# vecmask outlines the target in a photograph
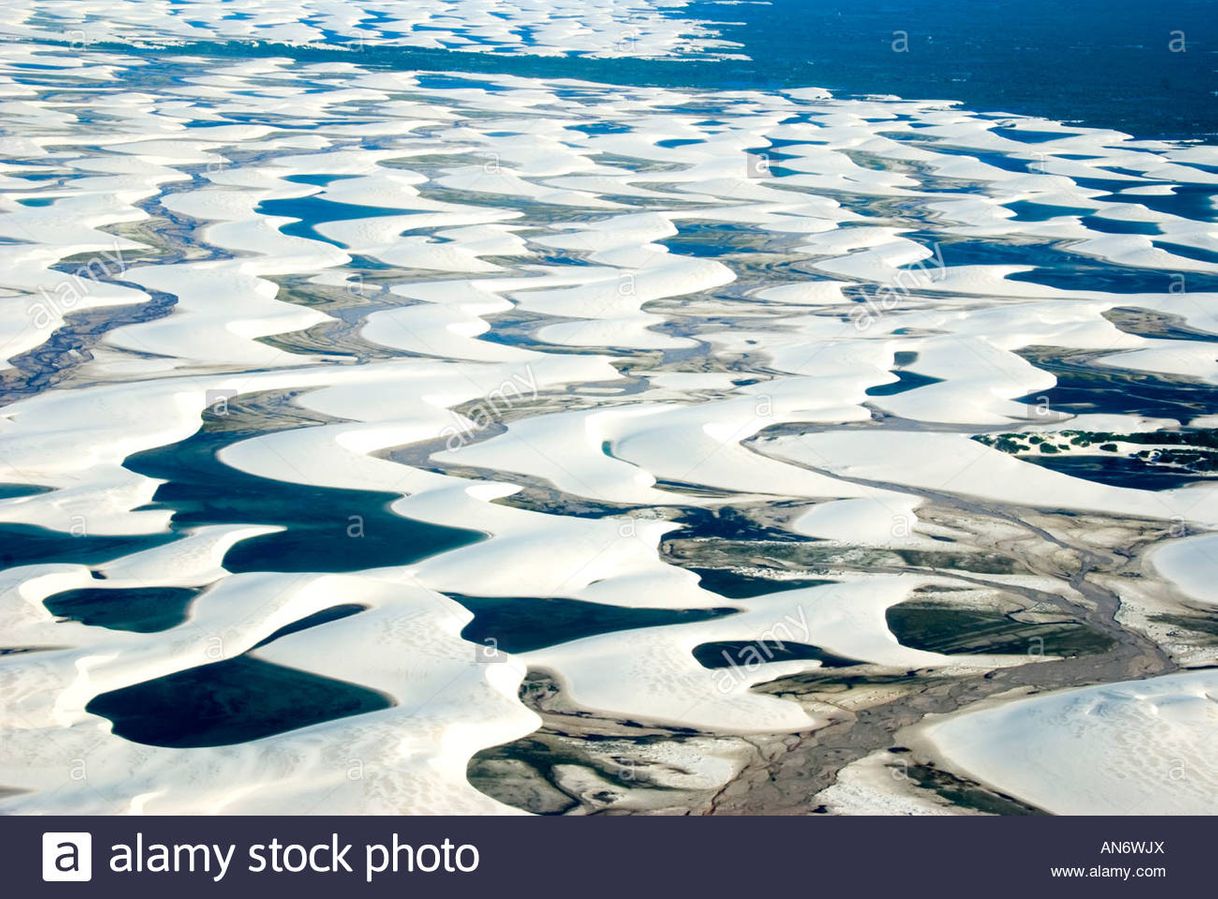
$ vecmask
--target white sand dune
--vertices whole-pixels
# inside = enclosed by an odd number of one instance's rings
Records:
[[[858,478],[980,498],[1002,504],[1068,510],[1085,510],[1169,520],[1178,518],[1210,527],[1218,526],[1214,485],[1207,484],[1160,491],[1109,486],[1076,478],[1020,460],[958,434],[907,431],[851,431],[764,440],[759,444],[767,453],[839,474]]]
[[[931,753],[952,768],[1054,813],[1081,815],[1212,815],[1218,807],[1218,766],[1211,751],[1218,721],[1218,675],[1211,671],[1196,671],[1132,682],[1098,686],[1032,697],[931,722],[919,733]]]
[[[747,600],[743,612],[705,622],[587,638],[526,654],[528,662],[560,673],[574,699],[582,706],[631,720],[669,721],[717,732],[800,730],[824,723],[792,703],[748,690],[754,684],[822,667],[819,661],[780,661],[766,656],[772,649],[728,655],[725,665],[711,670],[696,662],[691,652],[700,644],[721,641],[768,641],[769,645],[811,645],[840,656],[895,669],[993,667],[1011,663],[994,657],[944,655],[902,647],[887,629],[884,610],[908,598],[911,590],[934,581],[910,576],[894,576],[780,592]]]
[[[621,56],[718,55],[738,45],[720,39],[711,24],[679,17],[688,0],[520,0],[507,9],[492,0],[376,0],[357,9],[339,0],[306,0],[290,4],[279,0],[259,0],[241,5],[242,16],[232,15],[227,7],[198,0],[120,0],[116,2],[20,0],[10,5],[0,23],[0,34],[10,37],[58,39],[65,34],[78,35],[81,44],[138,39],[144,41],[262,41],[301,44],[327,42],[357,50],[367,44],[489,52],[608,57]]]
[[[0,420],[0,485],[42,490],[0,499],[0,518],[19,557],[31,532],[53,549],[73,538],[173,537],[157,547],[17,566],[0,573],[0,621],[8,646],[41,650],[0,655],[0,735],[13,750],[0,765],[1,809],[20,812],[509,813],[466,781],[468,759],[541,726],[516,694],[529,666],[550,671],[574,705],[613,717],[725,734],[806,732],[833,717],[752,687],[821,666],[811,658],[707,669],[692,654],[702,643],[768,641],[778,634],[892,673],[929,668],[945,678],[1027,661],[1021,657],[949,656],[903,647],[887,628],[886,609],[952,576],[834,571],[835,584],[729,599],[675,559],[668,541],[732,542],[713,528],[741,509],[800,549],[935,550],[944,529],[919,518],[927,492],[1018,510],[1033,507],[1217,527],[1212,483],[1162,491],[1110,487],[1031,464],[970,439],[999,429],[1087,427],[1136,431],[1178,426],[1167,414],[1117,411],[1036,419],[1028,400],[1059,386],[1029,350],[1049,348],[1099,376],[1167,374],[1183,391],[1216,383],[1213,343],[1128,324],[1129,309],[1218,336],[1215,292],[1174,290],[1169,274],[1208,275],[1213,223],[1157,209],[1177,185],[1214,185],[1215,152],[1014,116],[1004,125],[1040,135],[1034,145],[997,133],[1000,122],[946,102],[835,98],[820,90],[715,92],[363,69],[360,64],[164,57],[151,80],[143,57],[9,42],[0,71],[0,347],[7,370]],[[1207,809],[1214,778],[1197,747],[1214,732],[1207,674],[1023,700],[935,725],[934,742],[954,764],[1051,810]],[[483,2],[338,4],[254,3],[248,17],[217,17],[208,5],[21,1],[0,15],[0,33],[34,39],[51,30],[82,28],[90,39],[316,41],[327,37],[525,53],[704,55],[725,49],[677,3],[519,4],[508,12]],[[391,513],[481,537],[424,559],[342,574],[225,570],[228,551],[277,527],[233,519],[181,527],[155,480],[125,465],[135,454],[185,441],[203,429],[225,441],[218,463],[280,486],[373,492]],[[231,745],[176,750],[125,741],[85,707],[98,695],[244,655],[376,691],[390,707]],[[463,633],[472,616],[446,593],[530,603],[547,597],[650,610],[734,609],[722,618],[586,636],[481,664]],[[183,624],[148,635],[55,618],[42,602],[69,589],[200,588]],[[1192,601],[1212,602],[1211,534],[1158,547],[1152,566]],[[1153,289],[1125,292],[1052,286],[1062,269],[1045,244],[1082,255],[1102,273],[1138,272]],[[1152,801],[1129,784],[1155,782],[1173,752],[1203,773]],[[994,264],[954,256],[961,242],[993,240],[1028,252]],[[257,645],[285,625],[350,602],[365,610]],[[1157,226],[1163,241],[1091,227],[1096,221]],[[1019,202],[1068,210],[1036,221],[1013,212]],[[782,174],[759,164],[758,148],[780,146]],[[1091,752],[1111,758],[1110,771],[1074,771]],[[1097,177],[1127,185],[1118,196],[1082,186]],[[75,758],[88,759],[87,781],[65,774]],[[1027,727],[1037,741],[997,743]]]
[[[1150,561],[1156,570],[1174,584],[1188,597],[1209,604],[1218,604],[1218,535],[1207,534],[1162,544],[1151,554]]]

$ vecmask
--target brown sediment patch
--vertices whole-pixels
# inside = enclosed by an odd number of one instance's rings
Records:
[[[522,699],[543,717],[545,726],[526,740],[482,752],[471,765],[471,781],[504,801],[543,781],[568,799],[544,809],[535,804],[532,810],[556,813],[810,814],[819,810],[818,794],[833,784],[843,767],[895,744],[898,734],[928,716],[957,712],[1006,693],[1037,692],[1158,675],[1176,670],[1177,664],[1157,641],[1117,620],[1121,602],[1107,582],[1143,578],[1141,557],[1162,537],[1162,523],[1028,509],[992,508],[971,500],[935,495],[919,514],[968,534],[962,551],[978,549],[1011,559],[1020,577],[938,568],[937,573],[960,586],[928,588],[912,600],[916,607],[945,608],[957,594],[957,609],[976,610],[980,594],[987,594],[1003,632],[973,639],[962,633],[958,650],[984,651],[987,638],[1002,642],[1040,636],[1047,651],[1029,656],[1027,663],[985,671],[960,669],[896,671],[867,665],[809,671],[758,685],[753,689],[800,703],[826,725],[805,733],[757,735],[701,734],[601,717],[570,705],[556,680],[535,675],[522,691]],[[1036,814],[1040,810],[943,767],[930,757],[909,757],[900,789],[924,792],[963,812],[990,814]],[[652,767],[650,781],[606,777],[607,764],[648,771],[648,752],[662,740],[699,752],[712,745],[739,765],[716,789],[674,787],[672,773]],[[1170,624],[1205,631],[1208,620],[1184,609]],[[508,759],[519,763],[505,782],[488,788],[492,761],[506,774]],[[571,781],[570,768],[591,772],[583,781]],[[597,791],[588,786],[601,781],[612,784]],[[606,762],[606,743],[617,761]]]

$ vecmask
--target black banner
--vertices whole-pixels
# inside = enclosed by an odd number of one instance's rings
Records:
[[[1167,890],[1212,891],[1214,827],[1212,820],[1191,818],[591,818],[366,818],[206,817],[98,818],[0,817],[4,896],[93,894],[132,897],[252,896],[265,888],[297,897],[345,895],[451,897],[569,893],[585,897],[793,894],[878,897],[906,890],[917,896],[1164,896]]]

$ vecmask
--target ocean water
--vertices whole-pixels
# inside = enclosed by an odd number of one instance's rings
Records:
[[[368,64],[393,68],[517,74],[643,86],[768,90],[801,86],[822,86],[841,96],[887,95],[955,100],[977,111],[1043,116],[1056,121],[1123,130],[1140,137],[1186,140],[1211,139],[1218,133],[1218,30],[1209,0],[1174,0],[1156,5],[1123,0],[1083,0],[1065,9],[1050,0],[1021,0],[1016,11],[1001,5],[949,0],[927,0],[914,4],[890,0],[770,0],[740,3],[694,2],[677,11],[690,19],[718,23],[719,33],[746,50],[707,61],[706,53],[679,59],[629,55],[630,28],[621,28],[623,54],[610,59],[582,55],[544,56],[455,53],[449,50],[364,43],[354,46]],[[307,60],[350,59],[351,39],[336,38],[286,50],[282,45],[250,47],[249,43],[201,41],[195,47],[211,54],[242,56],[287,54]]]
[[[959,0],[735,3],[541,5],[491,16],[481,3],[374,3],[353,23],[305,0],[298,21],[203,0],[125,5],[21,0],[0,30],[0,348],[0,733],[0,808],[15,812],[493,813],[706,810],[762,740],[790,741],[866,707],[875,711],[822,780],[791,787],[789,809],[744,797],[739,811],[961,809],[958,790],[833,791],[950,682],[960,712],[1003,687],[1063,688],[1213,664],[1212,597],[1189,593],[1187,572],[1154,562],[1160,546],[1214,530],[1218,369],[1218,27],[1207,2],[966,4]],[[1207,776],[1144,811],[1194,810],[1218,796]],[[1188,721],[1165,736],[1181,756],[1201,756],[1214,734]],[[92,766],[86,788],[69,774],[78,757]],[[1141,765],[1136,732],[1120,762]]]
[[[725,29],[725,34],[751,48],[752,61],[740,61],[723,84],[814,84],[841,93],[955,99],[972,109],[1043,116],[1056,121],[1123,130],[1141,137],[1211,139],[1218,131],[1218,31],[1212,4],[1202,0],[1175,0],[1157,5],[1121,0],[1082,0],[1066,7],[1048,0],[1023,0],[1014,4],[929,0],[915,4],[888,0],[775,0],[770,4],[695,4],[692,14],[742,23]]]

